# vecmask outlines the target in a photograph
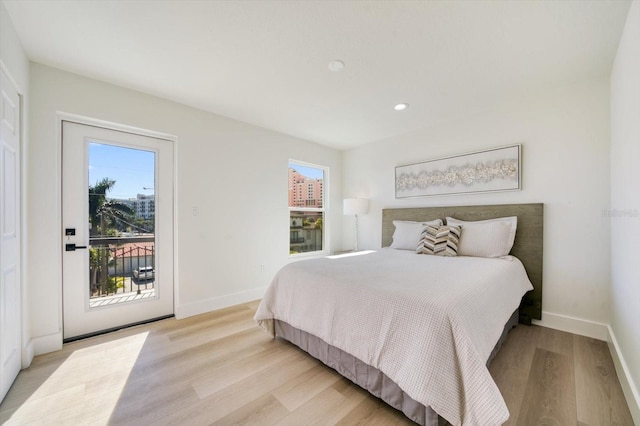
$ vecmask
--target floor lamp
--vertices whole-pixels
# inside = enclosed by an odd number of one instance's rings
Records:
[[[354,251],[358,251],[358,214],[367,214],[369,206],[369,202],[367,199],[357,198],[349,198],[343,200],[343,211],[345,215],[355,215],[356,222],[355,223],[355,246]]]

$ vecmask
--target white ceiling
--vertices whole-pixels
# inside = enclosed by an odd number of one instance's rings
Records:
[[[201,109],[341,149],[353,147],[478,112],[489,105],[523,96],[541,89],[609,74],[629,6],[629,1],[539,1],[481,0],[469,1],[193,1],[167,0],[89,1],[3,0],[31,60],[179,102]],[[328,71],[328,63],[336,58],[345,61],[346,67],[340,74]],[[408,102],[411,106],[401,113],[393,110],[394,103]]]

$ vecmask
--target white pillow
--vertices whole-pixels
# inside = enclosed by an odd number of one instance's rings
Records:
[[[393,236],[393,241],[390,248],[404,250],[410,250],[415,251],[420,243],[422,233],[425,227],[429,225],[432,226],[441,226],[443,223],[441,219],[437,219],[426,222],[419,222],[394,220],[393,222],[395,229]]]
[[[477,221],[464,221],[449,217],[446,218],[447,225],[451,225],[460,226],[462,230],[458,247],[458,255],[463,256],[488,257],[489,258],[508,256],[514,243],[517,226],[517,216]]]

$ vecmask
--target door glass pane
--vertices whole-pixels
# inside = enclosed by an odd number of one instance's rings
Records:
[[[93,308],[147,298],[156,298],[155,251],[155,152],[128,148],[90,141],[88,151],[89,178],[88,197],[89,239],[89,306]]]

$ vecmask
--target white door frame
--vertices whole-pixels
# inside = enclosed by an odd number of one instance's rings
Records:
[[[58,111],[56,119],[57,151],[57,163],[58,173],[56,185],[59,205],[57,211],[58,227],[61,231],[63,227],[62,218],[62,136],[63,121],[67,121],[117,131],[166,140],[172,142],[173,150],[173,166],[174,170],[173,185],[173,230],[174,234],[173,243],[173,260],[174,264],[173,273],[173,309],[174,315],[179,304],[178,265],[178,240],[177,211],[178,202],[177,183],[178,170],[177,165],[177,136],[169,134],[108,121],[80,115]],[[57,254],[58,270],[58,302],[59,344],[62,348],[63,340],[63,312],[62,307],[63,289],[62,253],[60,249]],[[62,247],[63,241],[63,234],[59,231],[58,247]]]

